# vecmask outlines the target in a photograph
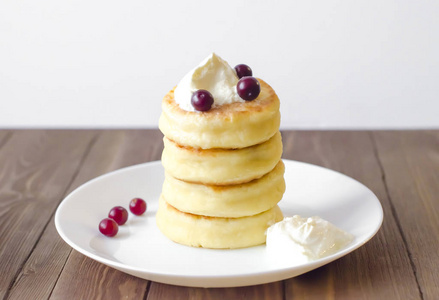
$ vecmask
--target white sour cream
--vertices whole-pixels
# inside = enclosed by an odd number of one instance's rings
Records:
[[[338,228],[331,223],[317,216],[307,218],[303,218],[298,215],[285,218],[284,220],[274,224],[268,228],[266,241],[267,251],[273,254],[282,254],[283,256],[291,257],[291,260],[298,264],[313,261],[335,253],[344,248],[353,241],[354,236]]]
[[[236,86],[239,80],[234,69],[225,61],[214,53],[212,53],[196,67],[184,76],[177,86],[174,92],[174,97],[177,104],[179,104],[180,108],[187,111],[195,111],[195,110],[191,103],[192,94],[199,89],[203,89],[209,91],[212,95],[214,99],[213,107],[235,102],[246,102],[237,95]]]

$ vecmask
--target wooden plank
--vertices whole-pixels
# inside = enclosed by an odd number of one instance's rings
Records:
[[[49,223],[41,238],[16,280],[9,295],[9,299],[27,299],[33,296],[39,299],[48,298],[72,249],[59,237],[54,225],[53,214]],[[123,139],[123,132],[115,132],[111,134],[103,134],[97,131],[96,142],[91,147],[90,152],[84,159],[83,164],[90,165],[96,168],[86,168],[82,167],[79,171],[75,179],[58,201],[63,198],[75,188],[82,183],[96,176],[101,174],[102,170],[106,170],[109,167],[106,165],[107,161],[104,157],[112,157],[117,152],[117,148]],[[100,154],[93,151],[96,147],[104,149]],[[86,134],[85,130],[82,134]]]
[[[384,170],[385,179],[392,204],[393,213],[396,217],[409,251],[412,262],[424,299],[437,299],[439,295],[439,160],[439,131],[408,131],[404,132],[378,132],[374,133],[380,161]]]
[[[268,284],[253,286],[233,288],[194,288],[178,286],[156,283],[152,282],[148,295],[147,300],[164,299],[182,300],[185,299],[213,300],[236,299],[249,299],[256,300],[261,299],[279,300],[283,299],[283,287],[282,282],[277,282]]]
[[[364,246],[352,253],[326,266],[304,275],[286,281],[286,299],[422,299],[420,294],[404,242],[392,213],[391,205],[388,198],[382,174],[370,132],[293,132],[283,133],[284,147],[284,157],[323,166],[341,172],[358,180],[370,188],[381,201],[384,211],[384,222],[381,229],[375,237]]]
[[[50,222],[37,245],[22,270],[12,288],[9,297],[11,299],[28,299],[32,296],[38,299],[47,299],[50,295],[67,260],[72,250],[59,236],[56,230],[52,216]],[[92,146],[89,153],[84,159],[83,165],[91,166],[87,167],[82,166],[74,180],[66,192],[58,201],[63,198],[75,188],[86,181],[106,172],[110,167],[108,163],[117,151],[124,138],[124,133],[119,131],[103,133],[99,131],[95,142]],[[94,149],[100,149],[100,152],[94,151]]]
[[[70,255],[50,299],[105,299],[144,299],[149,282],[121,272],[97,262],[73,250]]]
[[[59,200],[72,180],[93,137],[93,133],[78,134],[71,131],[30,131],[16,131],[0,149],[0,262],[0,298],[5,297],[18,273],[35,246],[55,209]]]
[[[70,248],[66,244],[62,252],[62,259],[53,263],[54,274],[61,274],[50,298],[52,299],[142,299],[148,289],[148,281],[131,276],[103,265],[75,251],[70,252]],[[157,130],[131,130],[127,131],[104,131],[92,149],[70,190],[87,181],[97,176],[110,171],[131,165],[159,159],[163,148],[161,133]],[[52,244],[60,242],[58,235],[54,238],[48,231],[48,238]],[[37,250],[42,256],[47,247],[43,244],[37,246]],[[45,284],[41,279],[33,278],[36,284]]]
[[[13,134],[13,131],[11,130],[0,130],[0,149],[9,141]]]
[[[37,245],[18,275],[9,293],[8,299],[47,299],[51,293],[58,279],[60,273],[72,249],[60,238],[56,230],[52,216],[47,227]]]

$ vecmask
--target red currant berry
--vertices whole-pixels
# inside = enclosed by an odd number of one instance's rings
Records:
[[[120,206],[116,206],[111,209],[108,215],[108,217],[114,220],[118,225],[122,225],[125,224],[128,218],[128,213],[126,209]]]
[[[200,89],[194,92],[191,98],[191,103],[194,108],[198,111],[206,111],[210,110],[214,102],[214,99],[212,95],[209,91]]]
[[[247,101],[251,101],[257,98],[260,93],[261,88],[260,87],[259,81],[254,77],[253,77],[247,76],[249,77],[244,77],[239,80],[237,86],[237,92],[239,96],[243,99]]]
[[[102,220],[99,225],[99,231],[106,236],[111,237],[115,236],[117,234],[118,230],[118,225],[114,220],[109,218],[106,218]]]
[[[147,208],[147,204],[146,203],[143,199],[139,198],[135,198],[130,201],[129,208],[132,213],[136,215],[141,215],[145,212]]]
[[[244,64],[238,64],[240,65],[236,65],[235,68],[234,68],[239,79],[240,78],[248,76],[252,76],[252,69],[248,66]]]

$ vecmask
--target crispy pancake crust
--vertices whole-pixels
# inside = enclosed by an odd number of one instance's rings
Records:
[[[174,90],[172,90],[163,98],[162,105],[162,113],[159,122],[159,128],[166,137],[174,141],[180,145],[204,149],[219,148],[231,149],[234,148],[243,148],[264,142],[274,135],[278,130],[280,123],[279,100],[273,89],[266,83],[262,80],[258,79],[261,86],[261,93],[254,101],[237,102],[216,107],[206,112],[192,112],[181,109],[174,99]]]
[[[181,211],[199,215],[233,218],[254,215],[262,212],[274,207],[281,200],[285,190],[285,185],[284,176],[285,167],[282,161],[279,161],[275,168],[265,176],[247,183],[234,185],[220,186],[198,184],[185,182],[177,179],[168,174],[166,174],[162,190],[162,195],[169,204]]]
[[[159,208],[156,217],[156,221],[159,228],[163,234],[173,241],[182,244],[195,247],[222,249],[228,249],[249,247],[265,243],[266,238],[265,233],[268,227],[284,218],[278,205],[269,210],[253,216],[238,218],[227,218],[209,217],[181,212],[169,204],[161,197],[159,203]]]
[[[282,141],[280,132],[278,132],[266,142],[254,146],[238,149],[203,149],[181,146],[165,137],[164,140],[164,149],[162,155],[162,163],[166,171],[174,177],[182,180],[191,182],[215,185],[222,185],[244,183],[259,178],[272,170],[280,160],[282,153]]]

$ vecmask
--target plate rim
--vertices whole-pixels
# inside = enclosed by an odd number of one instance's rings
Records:
[[[384,215],[382,204],[374,192],[365,185],[357,180],[340,172],[317,165],[299,161],[286,159],[281,160],[286,164],[301,164],[307,167],[316,168],[334,173],[355,182],[367,190],[371,194],[378,207],[378,215],[379,221],[371,231],[361,240],[331,255],[322,258],[315,261],[293,266],[280,267],[273,270],[261,271],[245,271],[238,274],[226,275],[210,275],[189,274],[184,276],[167,272],[156,271],[152,272],[144,269],[108,259],[85,249],[78,245],[68,237],[64,231],[60,220],[63,208],[74,195],[95,182],[107,177],[114,176],[120,173],[128,172],[132,170],[157,166],[162,164],[160,160],[152,161],[120,168],[100,175],[81,184],[68,194],[59,204],[55,213],[54,221],[57,232],[66,243],[75,250],[84,255],[98,262],[128,274],[148,280],[174,285],[197,287],[233,287],[260,284],[291,278],[310,271],[318,267],[323,266],[344,256],[354,251],[362,246],[372,239],[380,229],[383,223]],[[216,280],[216,284],[212,284],[212,280]],[[192,282],[197,279],[196,285]],[[278,278],[274,280],[271,278]],[[294,272],[300,270],[300,272]]]

